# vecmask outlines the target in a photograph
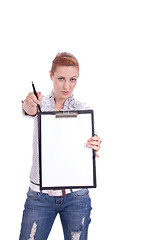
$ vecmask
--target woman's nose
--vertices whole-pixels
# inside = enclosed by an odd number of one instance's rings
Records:
[[[67,91],[69,88],[69,83],[66,79],[64,82],[64,87]]]

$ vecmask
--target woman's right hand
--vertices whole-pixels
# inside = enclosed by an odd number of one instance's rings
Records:
[[[24,111],[29,115],[33,116],[37,114],[37,103],[39,106],[42,100],[42,97],[40,92],[37,92],[38,100],[37,98],[34,94],[33,92],[32,92],[28,94],[24,102],[23,107]]]

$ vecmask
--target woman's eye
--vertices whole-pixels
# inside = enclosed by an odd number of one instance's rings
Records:
[[[69,81],[74,82],[76,81],[76,78],[73,78]]]
[[[63,81],[65,79],[62,77],[58,77],[58,80]]]

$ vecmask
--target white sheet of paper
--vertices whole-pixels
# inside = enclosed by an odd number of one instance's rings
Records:
[[[93,155],[92,149],[86,148],[86,143],[89,138],[92,137],[92,133],[91,114],[78,114],[77,118],[58,118],[54,115],[41,115],[41,153],[42,159],[41,163],[42,171],[42,187],[78,186],[93,186]]]

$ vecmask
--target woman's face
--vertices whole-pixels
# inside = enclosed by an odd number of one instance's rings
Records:
[[[64,100],[64,101],[71,96],[74,89],[77,83],[78,75],[79,77],[79,72],[77,68],[73,66],[58,66],[55,71],[53,75],[51,71],[50,70],[50,75],[51,79],[53,82],[54,92],[54,96],[56,100]]]

